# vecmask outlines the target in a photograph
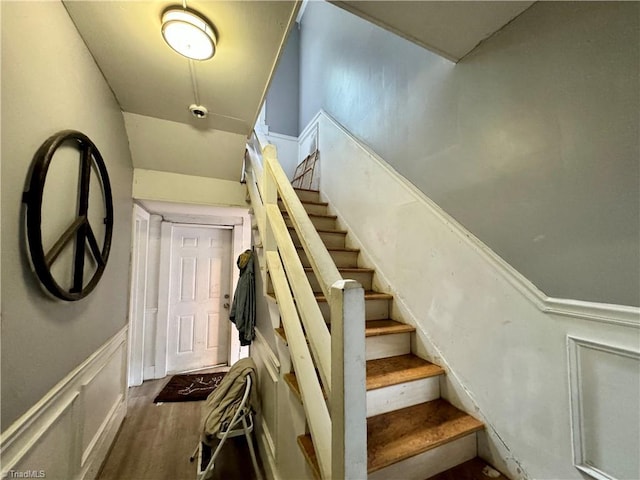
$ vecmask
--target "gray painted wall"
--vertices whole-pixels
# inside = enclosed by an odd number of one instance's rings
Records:
[[[320,108],[324,109],[549,296],[640,306],[639,86],[640,30],[638,2],[538,2],[456,65],[329,4],[310,1],[302,21],[300,52],[300,128],[304,128]]]
[[[266,106],[265,110],[266,122],[271,132],[297,137],[299,129],[298,122],[299,98],[299,56],[300,34],[296,23],[289,34],[286,46],[280,59],[266,98]]]
[[[2,111],[1,219],[2,329],[1,347],[2,425],[3,431],[39,400],[56,384],[126,325],[127,321],[132,202],[131,198],[132,166],[122,114],[108,86],[60,2],[2,2]],[[113,192],[115,213],[114,234],[110,256],[103,278],[92,294],[80,301],[68,303],[54,300],[45,295],[30,268],[26,251],[21,212],[21,197],[33,155],[42,142],[61,129],[77,129],[87,134],[98,147],[107,165]],[[49,206],[56,205],[62,210],[66,200],[74,202],[76,185],[58,167],[57,190],[51,193]],[[50,216],[56,217],[57,208],[49,208]]]

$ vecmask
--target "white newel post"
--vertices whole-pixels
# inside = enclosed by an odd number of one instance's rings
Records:
[[[330,404],[332,423],[332,479],[358,480],[367,478],[366,386],[365,323],[364,291],[361,285],[353,280],[340,280],[333,284],[331,290],[332,391]]]

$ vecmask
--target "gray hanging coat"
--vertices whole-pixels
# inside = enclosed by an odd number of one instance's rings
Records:
[[[238,257],[237,264],[240,271],[240,275],[234,296],[233,303],[230,313],[230,319],[236,326],[239,332],[241,346],[250,345],[255,336],[256,305],[255,300],[254,256],[252,250],[247,250]]]

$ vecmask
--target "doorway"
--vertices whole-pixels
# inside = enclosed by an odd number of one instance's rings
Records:
[[[251,221],[248,208],[190,205],[148,200],[138,200],[139,211],[145,214],[147,242],[137,242],[148,250],[139,257],[149,260],[140,268],[146,274],[133,276],[142,282],[140,287],[132,290],[132,306],[137,306],[130,314],[130,332],[134,335],[130,344],[130,366],[137,374],[129,377],[129,386],[140,385],[143,380],[163,378],[169,373],[206,368],[218,364],[231,364],[248,355],[248,347],[242,347],[235,329],[228,318],[229,309],[225,305],[230,304],[239,276],[234,260],[246,249],[251,247]],[[170,304],[177,305],[170,296],[173,292],[178,298],[199,297],[196,290],[208,292],[209,299],[216,299],[216,306],[205,312],[208,323],[203,323],[202,314],[175,310],[170,314]],[[192,287],[187,283],[183,287],[171,285],[172,271],[179,273],[185,280],[189,278],[196,282],[200,275],[205,275],[204,287]],[[223,244],[226,251],[219,262],[206,258],[207,252],[197,252],[195,238],[200,247],[220,248],[219,243]],[[184,243],[187,249],[176,265],[172,265],[171,245]],[[219,283],[207,284],[212,271],[219,272],[222,278]],[[179,233],[181,228],[198,229],[188,235],[182,230],[183,238],[174,237],[174,226]],[[134,223],[134,239],[145,236],[141,233],[137,237]],[[218,315],[218,328],[209,326],[215,323]],[[207,237],[203,232],[216,232]],[[137,259],[134,248],[133,260]]]
[[[216,365],[227,364],[229,349],[229,329],[228,312],[231,301],[231,270],[232,228],[220,226],[197,226],[185,224],[171,224],[171,239],[167,331],[167,373],[174,373],[200,369]]]

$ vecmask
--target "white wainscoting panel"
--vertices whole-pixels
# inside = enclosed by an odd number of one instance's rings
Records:
[[[256,329],[256,336],[251,348],[251,356],[256,363],[261,406],[259,420],[256,432],[259,448],[265,469],[269,472],[269,476],[274,478],[278,477],[278,470],[276,458],[276,441],[278,422],[278,384],[280,376],[280,363],[277,356],[271,349],[261,333]]]
[[[126,413],[127,374],[126,370],[127,348],[127,327],[125,327],[59,383],[1,435],[1,478],[45,478],[49,480],[91,479],[95,478]]]
[[[640,478],[640,352],[623,349],[613,346],[568,336],[568,345],[572,416],[572,429],[575,466],[590,476],[599,480]]]

